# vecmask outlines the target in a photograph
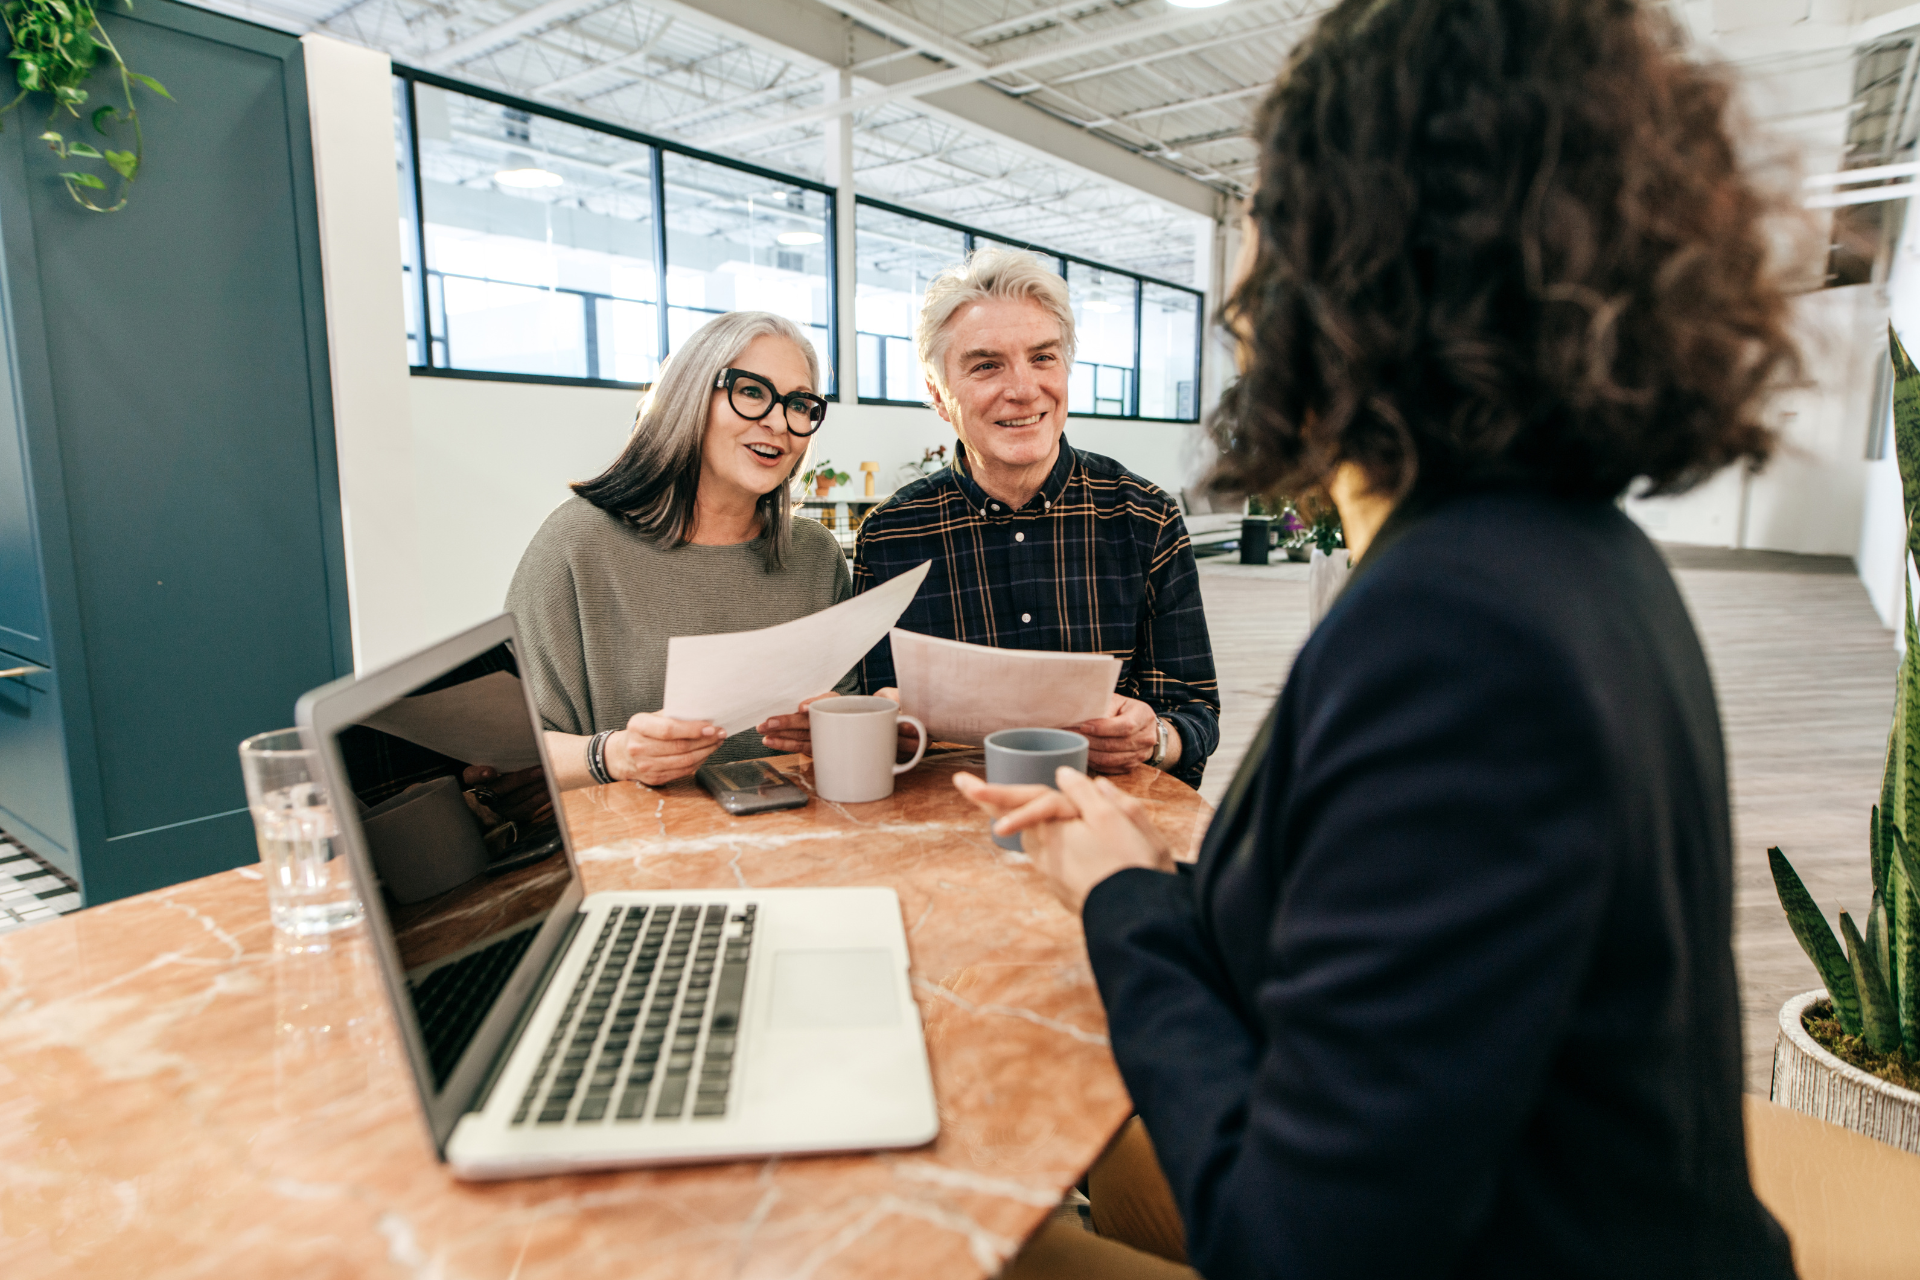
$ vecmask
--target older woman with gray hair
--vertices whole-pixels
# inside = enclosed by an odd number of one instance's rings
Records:
[[[627,778],[655,786],[691,775],[702,763],[773,754],[754,729],[725,738],[711,722],[676,720],[662,714],[669,637],[737,632],[776,625],[831,606],[851,594],[850,569],[833,535],[819,523],[794,517],[790,484],[826,411],[815,350],[795,323],[769,312],[733,312],[709,322],[675,352],[641,406],[627,447],[599,477],[572,486],[574,494],[549,516],[524,553],[505,602],[518,619],[524,652],[520,655],[544,723],[553,771],[563,789]]]

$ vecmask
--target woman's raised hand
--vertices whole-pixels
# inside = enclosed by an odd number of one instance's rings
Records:
[[[1037,785],[995,786],[965,772],[955,774],[955,786],[970,800],[996,820],[992,828],[997,835],[1022,834],[1024,849],[1048,880],[1050,889],[1077,917],[1091,888],[1112,874],[1133,867],[1172,872],[1174,865],[1171,847],[1152,822],[1144,806],[1105,778],[1093,779],[1064,766],[1056,774],[1059,791]]]
[[[636,713],[629,721],[626,728],[612,735],[605,745],[605,761],[614,779],[637,781],[649,786],[659,786],[691,775],[725,740],[718,727],[707,721],[676,720],[660,713]]]

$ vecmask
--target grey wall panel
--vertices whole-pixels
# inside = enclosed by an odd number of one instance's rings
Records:
[[[32,499],[10,367],[0,357],[0,647],[42,665],[51,660],[44,609],[41,557],[32,516]]]
[[[303,63],[294,38],[162,0],[144,0],[134,13],[101,16],[129,63],[169,85],[174,102],[143,96],[147,162],[125,211],[99,216],[72,203],[56,175],[62,164],[10,121],[1,142],[0,210],[33,476],[55,452],[67,558],[43,550],[55,656],[61,673],[84,890],[90,903],[174,882],[257,857],[245,819],[235,745],[244,735],[288,725],[296,696],[351,669]],[[52,509],[37,498],[43,544]]]
[[[150,105],[148,168],[127,211],[106,217],[78,209],[59,184],[53,155],[31,155],[28,170],[52,380],[66,461],[66,486],[96,717],[119,726],[98,741],[109,837],[191,819],[243,804],[232,745],[247,734],[290,724],[293,697],[333,675],[324,557],[300,278],[281,59],[146,24],[120,21],[112,33],[130,62],[170,84],[178,102]],[[154,749],[161,744],[180,768],[154,769]],[[113,376],[99,377],[104,353]],[[118,713],[139,708],[134,724]]]

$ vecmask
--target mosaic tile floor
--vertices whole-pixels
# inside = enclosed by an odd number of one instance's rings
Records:
[[[76,886],[57,871],[0,831],[0,934],[80,908],[81,897]]]

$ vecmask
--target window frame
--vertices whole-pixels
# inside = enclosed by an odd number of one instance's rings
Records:
[[[1068,414],[1073,417],[1102,421],[1130,421],[1189,425],[1199,422],[1201,350],[1205,332],[1205,294],[1201,290],[1073,254],[1066,253],[880,199],[855,194],[855,206],[864,205],[892,215],[914,219],[964,234],[965,253],[972,254],[978,239],[1001,244],[1050,258],[1058,262],[1063,281],[1068,262],[1134,281],[1134,360],[1126,414]],[[1196,413],[1190,418],[1173,418],[1142,415],[1139,409],[1143,354],[1141,345],[1145,286],[1149,284],[1193,296],[1201,321],[1196,327],[1192,366],[1194,370]],[[924,400],[900,400],[859,395],[858,404],[925,407]],[[858,219],[856,210],[855,231],[857,253]]]
[[[436,334],[425,242],[424,201],[415,87],[422,84],[649,147],[658,352],[668,354],[667,240],[664,156],[668,152],[826,196],[827,346],[834,395],[843,385],[839,314],[852,300],[840,297],[837,189],[827,184],[686,145],[491,88],[396,62],[391,75],[403,83],[402,120],[407,139],[402,213],[410,226],[410,251],[417,278],[409,283],[418,320],[417,347],[420,363],[408,363],[413,376],[646,390],[652,383],[455,368],[435,362],[435,344],[445,343],[445,334]],[[1202,358],[1206,332],[1205,295],[1202,290],[1008,236],[903,205],[855,193],[855,242],[858,236],[858,205],[960,232],[967,255],[984,239],[1053,259],[1064,281],[1069,262],[1134,281],[1134,362],[1125,414],[1069,414],[1090,420],[1185,424],[1200,422]],[[1139,412],[1143,370],[1142,327],[1147,284],[1193,296],[1199,316],[1191,362],[1195,383],[1195,415],[1187,418],[1147,416]],[[856,396],[861,405],[925,407],[925,401]]]
[[[404,83],[408,199],[402,212],[409,222],[412,257],[419,266],[418,279],[410,283],[420,318],[418,348],[422,363],[409,363],[409,373],[417,376],[646,390],[652,383],[454,368],[434,363],[435,347],[445,336],[435,333],[426,259],[424,207],[415,85],[422,84],[649,147],[658,352],[668,354],[666,283],[668,264],[663,154],[669,152],[786,185],[809,190],[826,197],[826,277],[828,325],[827,346],[832,386],[839,387],[841,358],[836,319],[839,309],[835,188],[825,184],[663,139],[643,132],[395,62],[391,74]]]

